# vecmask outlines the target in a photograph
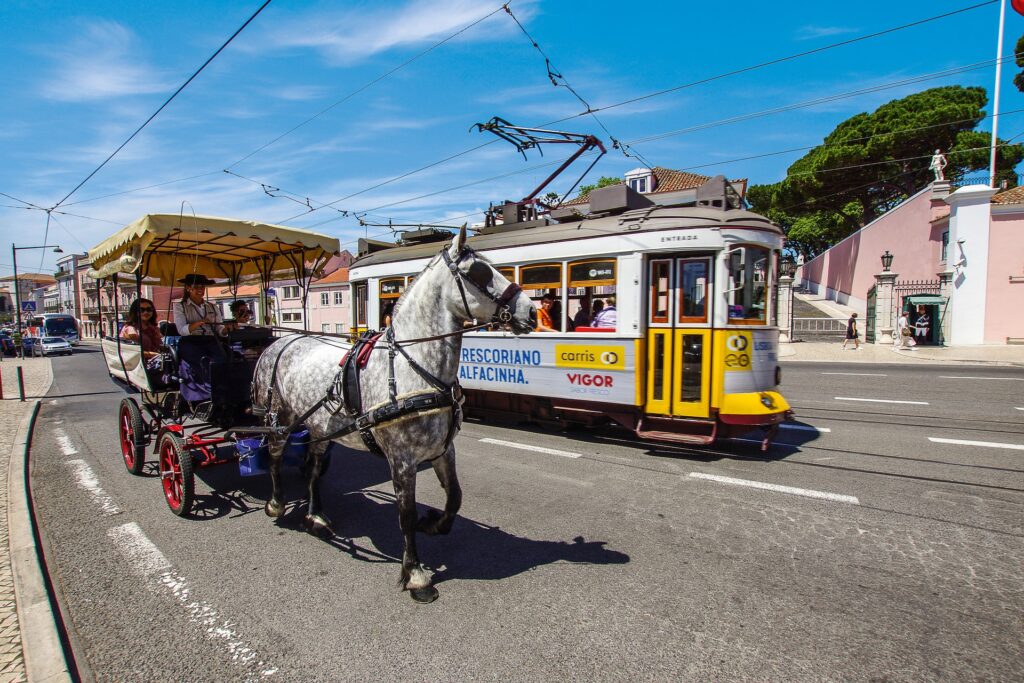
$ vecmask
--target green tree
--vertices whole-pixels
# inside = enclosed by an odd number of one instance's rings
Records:
[[[579,192],[578,197],[587,197],[591,191],[605,187],[622,183],[622,179],[614,177],[601,176],[595,184],[581,185],[579,188]]]
[[[1017,41],[1015,49],[1015,62],[1018,67],[1024,68],[1024,34]],[[1015,75],[1013,82],[1018,90],[1024,92],[1024,69]]]
[[[813,256],[885,213],[931,182],[934,177],[927,167],[935,149],[942,149],[949,160],[945,175],[956,182],[969,172],[987,169],[990,134],[973,130],[983,118],[987,97],[983,88],[950,86],[927,90],[883,105],[874,112],[858,114],[839,124],[820,144],[790,166],[785,179],[776,184],[751,186],[747,196],[753,209],[771,218],[787,229],[791,246],[807,256]],[[1024,146],[1010,144],[999,149],[997,174],[1015,187],[1014,167],[1024,158]]]

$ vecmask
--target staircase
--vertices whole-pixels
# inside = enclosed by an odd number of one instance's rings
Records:
[[[799,292],[793,297],[793,339],[810,342],[821,342],[842,341],[845,337],[847,317],[834,317],[837,311],[831,315],[815,304],[813,297]],[[829,308],[834,308],[837,304],[828,301]]]

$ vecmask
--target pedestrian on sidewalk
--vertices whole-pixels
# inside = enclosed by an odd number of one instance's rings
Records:
[[[846,333],[846,337],[843,342],[842,349],[845,350],[848,344],[852,339],[854,346],[854,350],[859,350],[859,335],[857,327],[857,313],[853,312],[848,320]]]
[[[24,358],[23,341],[20,329],[16,328],[15,329],[12,334],[12,339],[15,349],[15,356],[22,359]]]
[[[902,310],[897,323],[897,327],[894,341],[894,345],[897,349],[908,348],[911,337],[911,329],[907,310]]]

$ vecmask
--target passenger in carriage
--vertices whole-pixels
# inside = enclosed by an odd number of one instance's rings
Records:
[[[182,298],[173,304],[173,320],[181,336],[196,335],[224,335],[223,318],[218,307],[205,300],[206,287],[214,282],[202,274],[191,273],[178,281],[184,285]]]
[[[248,306],[247,302],[243,300],[236,300],[229,306],[235,321],[231,327],[234,329],[251,326],[252,313]]]
[[[202,274],[191,273],[178,281],[185,286],[182,298],[173,304],[173,318],[181,339],[178,346],[179,373],[181,396],[190,403],[209,401],[212,395],[212,365],[227,360],[227,354],[219,339],[225,332],[222,315],[217,307],[205,300],[205,289],[214,282]]]
[[[151,367],[161,356],[161,349],[163,345],[163,338],[156,324],[156,310],[152,300],[141,298],[133,302],[129,310],[127,322],[120,332],[120,338],[140,344],[147,367]]]

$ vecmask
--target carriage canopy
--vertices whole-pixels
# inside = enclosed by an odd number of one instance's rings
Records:
[[[188,273],[199,273],[211,278],[237,281],[248,276],[258,276],[267,281],[270,273],[283,270],[301,270],[310,264],[316,269],[321,268],[331,256],[340,253],[340,244],[336,238],[295,228],[227,218],[169,214],[148,214],[128,225],[90,250],[88,255],[92,265],[89,276],[98,279],[141,271],[150,284],[173,285]]]

